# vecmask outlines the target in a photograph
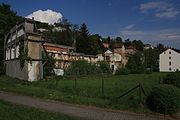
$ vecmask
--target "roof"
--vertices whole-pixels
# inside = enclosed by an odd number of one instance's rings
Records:
[[[126,49],[133,49],[135,48],[131,45],[129,46],[127,46]]]
[[[122,48],[123,44],[119,43],[115,43],[114,46],[114,48]]]
[[[108,50],[104,53],[107,54],[111,54],[113,53],[109,50]]]
[[[63,45],[56,44],[50,43],[46,43],[48,42],[44,43],[44,46],[56,47],[60,48],[73,49],[74,49],[74,47]]]
[[[178,54],[180,54],[180,51],[178,50],[170,49],[170,48],[166,50],[161,53],[160,55],[169,50],[171,50],[177,53]]]

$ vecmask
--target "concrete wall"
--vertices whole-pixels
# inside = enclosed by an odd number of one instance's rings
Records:
[[[43,68],[41,58],[42,60],[41,49],[41,42],[39,41],[42,41],[41,35],[40,35],[34,31],[34,23],[31,21],[25,21],[25,22],[15,26],[10,31],[6,36],[5,43],[5,59],[6,71],[6,75],[17,78],[30,81],[34,81],[43,78]],[[25,50],[27,47],[28,51],[28,58],[32,58],[29,60],[27,59],[24,64],[23,68],[20,67],[22,67],[20,63],[19,56],[20,51],[19,50],[19,43],[20,45],[19,39],[26,41],[24,42],[24,46]],[[28,38],[26,36],[27,34]]]
[[[29,41],[28,44],[28,55],[32,60],[34,59],[35,61],[31,61],[28,63],[28,81],[35,81],[43,78],[43,68],[42,63],[41,61],[37,61],[35,60],[39,60],[42,59],[41,47],[41,43],[37,42],[33,42]],[[33,36],[29,36],[28,38],[32,38],[34,40],[40,40],[40,37],[36,36],[38,37]]]
[[[7,61],[5,62],[6,68],[6,75],[16,78],[20,79],[27,80],[28,76],[27,69],[27,62],[25,62],[25,66],[21,69],[20,64],[20,60],[10,60],[12,61]]]

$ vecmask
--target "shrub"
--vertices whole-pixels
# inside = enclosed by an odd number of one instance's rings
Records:
[[[165,84],[170,84],[175,86],[179,88],[180,88],[180,73],[178,72],[174,73],[167,74],[164,78],[163,76],[162,83]]]
[[[169,114],[178,112],[180,104],[179,101],[180,103],[180,94],[179,89],[173,86],[169,85],[161,85],[154,87],[148,96],[146,100],[147,107],[153,111],[161,113]]]
[[[96,65],[94,64],[89,63],[85,60],[76,60],[78,61],[73,61],[66,71],[65,70],[66,75],[86,75],[90,74],[99,73],[97,71],[98,69]]]
[[[129,69],[125,68],[118,68],[116,71],[115,75],[128,75],[130,73]]]
[[[152,72],[153,72],[151,68],[146,68],[145,73],[148,74],[152,74]]]
[[[54,67],[55,69],[55,65],[56,61],[53,56],[53,54],[52,54],[48,57],[43,55],[43,59],[46,59],[47,61],[43,68],[44,76],[52,76],[54,74],[53,69]],[[44,52],[43,54],[45,54]]]
[[[106,62],[100,62],[99,65],[99,69],[102,71],[100,72],[107,73],[111,73],[110,65]]]
[[[5,73],[5,68],[2,61],[0,61],[0,75],[6,74]]]

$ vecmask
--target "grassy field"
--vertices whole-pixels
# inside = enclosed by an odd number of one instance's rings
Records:
[[[109,108],[116,109],[132,111],[137,112],[151,112],[145,107],[147,106],[142,107],[139,103],[138,89],[123,97],[119,99],[117,99],[119,96],[136,86],[140,83],[143,87],[144,88],[146,93],[148,93],[151,89],[153,87],[159,84],[159,78],[165,75],[165,73],[155,73],[151,74],[132,74],[128,75],[110,76],[104,76],[103,78],[104,84],[102,88],[102,77],[100,76],[89,76],[79,77],[75,80],[73,77],[65,78],[62,79],[58,78],[55,80],[44,80],[32,83],[19,80],[5,76],[1,76],[0,79],[0,90],[4,91],[8,91],[15,92],[21,94],[38,97],[43,98],[56,100],[79,104],[92,105],[105,108]],[[145,97],[144,95],[143,98]]]
[[[28,108],[23,106],[17,105],[2,101],[0,101],[0,120],[81,120],[79,119],[75,119],[77,118],[70,117],[57,113],[52,113],[45,111],[40,110],[32,108]]]

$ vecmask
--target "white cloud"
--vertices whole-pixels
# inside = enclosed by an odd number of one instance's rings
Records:
[[[178,9],[171,3],[161,2],[146,2],[148,3],[144,3],[140,5],[140,9],[142,13],[147,13],[152,12],[156,17],[163,18],[171,18],[176,17],[179,13]]]
[[[130,38],[132,40],[136,39],[143,40],[145,42],[151,43],[154,44],[162,43],[169,46],[179,48],[180,50],[180,29],[163,29],[159,30],[121,30],[119,34],[125,39]]]
[[[131,29],[136,25],[133,24],[131,24],[127,26],[121,29],[127,30]]]
[[[145,12],[152,9],[157,9],[158,7],[158,9],[162,7],[165,7],[161,5],[165,3],[159,2],[147,2],[149,3],[144,3],[140,5],[140,10],[142,10],[142,12]]]
[[[122,35],[129,36],[137,36],[144,35],[144,32],[143,31],[133,30],[123,30],[121,31],[120,31]]]
[[[167,11],[156,13],[155,16],[161,18],[172,18],[176,16],[176,15],[180,13],[172,8],[168,8],[170,9],[165,10]]]
[[[31,14],[27,16],[26,17],[26,18],[30,18],[35,17],[33,18],[37,21],[44,22],[50,24],[54,24],[55,22],[59,22],[63,17],[61,13],[60,12],[56,12],[49,9],[44,11],[43,10],[39,10],[34,12]]]

